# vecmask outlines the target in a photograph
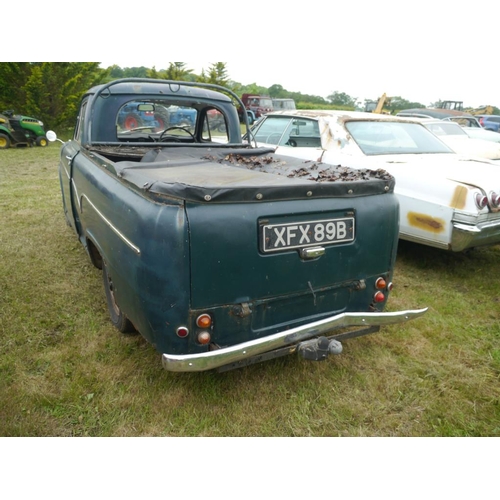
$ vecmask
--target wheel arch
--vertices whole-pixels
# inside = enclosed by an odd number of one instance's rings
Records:
[[[98,269],[102,270],[103,264],[103,260],[101,252],[98,247],[90,237],[86,236],[85,241],[86,239],[86,249],[92,264]]]

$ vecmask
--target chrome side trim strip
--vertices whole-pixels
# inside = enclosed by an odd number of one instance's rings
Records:
[[[84,197],[88,203],[100,217],[116,235],[130,247],[137,255],[141,254],[140,248],[135,245],[128,239],[108,220],[97,208],[85,194],[82,194],[80,200],[80,211],[83,212],[83,201]]]

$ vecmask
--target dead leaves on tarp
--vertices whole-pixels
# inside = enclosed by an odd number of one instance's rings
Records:
[[[329,165],[312,161],[302,161],[303,166],[298,168],[288,165],[285,160],[276,158],[272,156],[246,156],[239,154],[230,153],[222,159],[209,155],[203,158],[220,163],[228,163],[236,166],[243,167],[253,170],[280,175],[285,175],[290,178],[307,178],[307,180],[318,182],[346,182],[375,179],[386,180],[391,180],[392,176],[384,169],[373,170],[369,169],[355,169],[338,165]],[[298,160],[294,159],[296,165]]]

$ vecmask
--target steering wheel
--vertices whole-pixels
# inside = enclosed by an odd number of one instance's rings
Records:
[[[175,129],[184,131],[185,132],[194,140],[195,140],[195,136],[194,135],[191,131],[186,128],[179,126],[173,126],[166,128],[160,135],[158,141],[161,142],[168,131],[175,130]]]

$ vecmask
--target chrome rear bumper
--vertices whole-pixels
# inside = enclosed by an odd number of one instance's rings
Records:
[[[476,225],[471,225],[458,222],[453,222],[453,226],[451,244],[451,250],[459,252],[471,248],[496,244],[500,243],[500,220],[492,220],[494,221],[482,222]]]
[[[194,372],[214,369],[264,353],[295,344],[308,339],[328,333],[335,329],[347,327],[364,327],[381,326],[405,322],[422,316],[428,309],[424,309],[393,312],[360,313],[344,313],[281,332],[236,345],[198,354],[174,355],[166,353],[162,354],[162,365],[166,370],[176,372]]]

